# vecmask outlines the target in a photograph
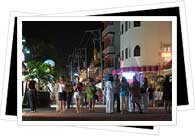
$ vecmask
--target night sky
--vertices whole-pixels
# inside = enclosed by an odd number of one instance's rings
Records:
[[[68,56],[73,53],[72,52],[74,48],[87,47],[88,47],[88,58],[89,60],[92,56],[92,52],[93,44],[92,38],[93,36],[88,33],[84,33],[84,31],[88,30],[99,29],[103,29],[103,25],[102,22],[90,21],[39,21],[23,21],[23,27],[22,31],[25,38],[27,42],[31,40],[43,40],[53,45],[57,51],[58,54],[63,61],[64,64],[68,63]]]

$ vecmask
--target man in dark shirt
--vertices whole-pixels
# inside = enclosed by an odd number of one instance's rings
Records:
[[[35,112],[37,108],[37,98],[36,100],[37,96],[37,91],[36,93],[37,84],[35,80],[34,81],[32,77],[30,77],[30,79],[27,84],[28,93],[28,97],[31,110],[31,112]]]

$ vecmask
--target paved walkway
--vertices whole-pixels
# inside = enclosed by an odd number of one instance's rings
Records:
[[[105,111],[105,107],[97,107],[95,111],[96,112],[89,112],[87,108],[83,108],[81,113],[76,113],[75,108],[73,108],[67,109],[65,113],[60,113],[55,111],[55,108],[45,109],[38,109],[38,111],[34,113],[29,112],[29,109],[23,109],[23,120],[26,121],[171,121],[172,119],[171,114],[169,114],[165,113],[164,108],[149,108],[148,112],[143,114],[135,113],[130,112],[126,114],[122,114],[115,112],[111,114],[106,114]]]

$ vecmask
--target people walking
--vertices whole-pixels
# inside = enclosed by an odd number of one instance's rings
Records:
[[[61,112],[65,112],[66,103],[67,99],[67,95],[66,88],[64,80],[64,76],[60,76],[59,78],[59,82],[57,87],[58,93],[59,107],[59,111]]]
[[[67,108],[70,108],[71,102],[72,104],[73,90],[73,85],[69,76],[67,79],[66,85],[67,93]]]
[[[114,96],[113,105],[114,110],[115,108],[115,101],[117,104],[117,112],[120,112],[120,96],[119,92],[120,88],[120,81],[118,75],[116,75],[114,76],[113,87]]]
[[[148,80],[145,76],[143,83],[143,85],[141,87],[141,92],[140,90],[142,100],[144,105],[144,112],[147,112],[148,108],[148,92],[147,94],[148,88]]]
[[[74,97],[76,104],[76,112],[79,113],[81,112],[81,107],[80,109],[81,101],[81,97],[82,87],[82,83],[79,82],[79,84],[78,82],[74,90]]]
[[[165,103],[165,111],[169,113],[171,113],[171,109],[172,95],[172,84],[169,80],[169,76],[167,76],[166,75],[165,80],[163,84],[163,99]]]
[[[127,113],[128,111],[128,106],[127,108],[128,104],[128,100],[127,96],[128,98],[129,89],[129,85],[126,78],[124,77],[123,76],[120,84],[120,106],[121,114]]]
[[[133,105],[133,110],[135,113],[135,104],[136,104],[138,108],[140,113],[143,113],[140,105],[140,97],[141,99],[140,92],[140,83],[141,82],[137,81],[136,76],[133,77],[133,82],[131,88],[132,101]]]
[[[31,110],[31,112],[36,112],[37,108],[37,84],[35,80],[34,81],[32,77],[30,77],[30,79],[27,83],[28,94],[28,98]]]
[[[111,75],[106,83],[106,113],[113,113],[114,112],[113,105],[114,99],[113,84],[113,78]]]

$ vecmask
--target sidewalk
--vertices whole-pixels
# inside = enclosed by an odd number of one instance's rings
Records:
[[[75,108],[73,108],[67,109],[65,113],[60,113],[55,111],[55,108],[45,109],[38,109],[38,111],[34,113],[29,112],[29,109],[23,109],[23,113],[22,116],[24,121],[171,121],[172,119],[171,114],[169,114],[165,113],[164,108],[149,108],[147,113],[143,113],[143,114],[129,112],[128,114],[122,114],[115,112],[111,114],[106,114],[105,111],[105,107],[102,107],[100,106],[96,108],[95,112],[89,112],[87,108],[83,108],[81,113],[76,113]]]

